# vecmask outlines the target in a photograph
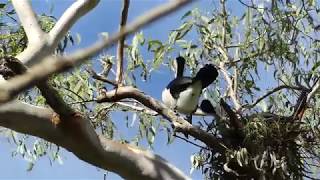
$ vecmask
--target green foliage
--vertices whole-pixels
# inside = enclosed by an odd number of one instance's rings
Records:
[[[56,161],[61,164],[63,163],[61,156],[59,154],[59,147],[46,141],[34,138],[27,135],[20,135],[13,131],[9,130],[5,130],[1,133],[7,137],[16,146],[16,150],[12,152],[12,156],[16,156],[19,155],[28,162],[27,170],[30,171],[34,166],[37,160],[42,157],[45,156],[49,157],[50,163]],[[15,13],[10,2],[5,3],[0,3],[0,56],[7,56],[9,55],[14,56],[18,54],[24,50],[27,46],[28,42],[26,35],[22,27],[19,23],[15,18]],[[36,105],[45,106],[45,100],[40,94],[40,90],[33,88],[20,94],[18,98],[23,101]],[[45,32],[49,32],[52,29],[56,22],[56,18],[52,17],[44,14],[38,17],[40,26]],[[70,34],[67,34],[64,38],[59,44],[59,46],[56,50],[57,53],[62,53],[70,42],[73,44],[73,40]],[[72,96],[71,93],[65,93],[62,95]],[[78,77],[83,73],[77,72]],[[79,84],[78,91],[82,88]],[[87,78],[87,76],[83,78]]]
[[[320,8],[315,1],[301,2],[281,1],[270,1],[257,4],[241,5],[243,10],[241,15],[236,15],[229,11],[228,7],[232,6],[233,1],[221,1],[210,13],[202,12],[198,9],[188,11],[180,18],[183,22],[168,35],[168,41],[141,38],[141,32],[133,39],[141,43],[133,43],[133,47],[129,51],[133,64],[137,64],[141,67],[152,70],[158,68],[162,65],[171,65],[172,57],[176,55],[177,48],[182,50],[178,54],[185,56],[192,75],[202,64],[210,62],[219,65],[223,63],[236,88],[237,97],[243,106],[238,113],[244,126],[242,138],[229,124],[230,118],[225,113],[223,117],[216,118],[204,128],[214,135],[228,146],[228,150],[222,154],[212,149],[203,148],[200,152],[191,157],[192,170],[201,168],[206,178],[211,179],[221,178],[230,179],[240,178],[295,179],[301,179],[310,175],[308,171],[319,165],[320,161],[313,159],[319,155],[319,147],[317,143],[319,135],[318,95],[311,101],[312,108],[306,112],[299,123],[292,119],[300,92],[289,88],[272,93],[254,106],[245,106],[252,104],[269,90],[278,85],[286,85],[290,87],[300,87],[304,89],[311,89],[319,77],[319,58],[318,54],[319,44],[315,19],[319,17]],[[221,74],[219,81],[213,86],[220,88],[208,89],[205,93],[217,106],[220,98],[226,99],[229,105],[232,101],[226,91],[229,87]],[[152,61],[142,60],[141,51],[145,47],[154,56]],[[144,134],[148,128],[140,124],[140,134]],[[173,138],[169,134],[168,143]],[[222,9],[226,6],[226,12]],[[140,48],[134,46],[139,44]],[[134,67],[129,69],[134,71]]]
[[[306,3],[292,2],[288,1],[284,2],[273,1],[245,6],[245,10],[241,16],[237,16],[228,11],[223,12],[223,2],[208,15],[195,10],[187,12],[182,18],[189,17],[189,22],[195,22],[194,26],[200,38],[198,46],[201,50],[201,55],[217,64],[224,61],[229,74],[234,77],[236,72],[237,96],[242,104],[249,104],[265,93],[266,89],[279,84],[311,88],[319,77],[318,65],[319,59],[315,52],[319,45],[316,33],[314,18],[319,17],[319,6],[314,2]],[[212,150],[203,149],[198,153],[204,160],[200,166],[208,179],[215,178],[237,178],[300,179],[311,174],[307,172],[313,167],[319,165],[319,160],[307,164],[312,158],[318,156],[319,148],[317,144],[319,133],[319,124],[317,98],[313,99],[311,111],[305,112],[302,122],[295,122],[289,118],[294,112],[294,107],[297,102],[300,91],[288,90],[278,91],[269,96],[255,106],[248,109],[242,109],[241,116],[246,116],[242,120],[245,126],[244,131],[244,138],[239,137],[231,127],[219,124],[219,119],[215,119],[217,122],[209,132],[218,132],[216,136],[230,147],[224,155]],[[226,86],[221,80],[217,85],[222,96]],[[227,7],[233,2],[227,1]],[[189,24],[185,21],[182,25]],[[225,123],[229,121],[227,116]]]
[[[178,54],[185,57],[192,76],[204,63],[212,63],[219,67],[220,73],[218,81],[203,93],[218,107],[221,98],[226,101],[244,126],[242,130],[233,127],[231,118],[225,111],[207,123],[207,119],[199,121],[201,128],[212,134],[228,148],[224,153],[212,148],[204,147],[190,158],[192,167],[190,173],[195,169],[201,169],[206,179],[302,179],[313,174],[309,171],[320,166],[319,153],[319,127],[320,97],[318,93],[312,100],[302,119],[294,119],[294,115],[302,89],[308,92],[319,79],[319,27],[318,22],[320,9],[317,1],[310,0],[305,2],[291,1],[262,1],[258,4],[245,4],[241,1],[236,3],[241,7],[237,13],[231,12],[234,1],[217,1],[210,12],[202,12],[198,9],[189,10],[182,16],[180,25],[169,33],[167,40],[158,40],[138,32],[125,45],[125,85],[137,86],[142,81],[147,81],[154,71],[164,66],[171,67],[173,58]],[[173,131],[169,123],[151,113],[137,101],[126,102],[97,104],[93,102],[103,88],[109,90],[113,87],[91,78],[86,69],[91,67],[104,77],[114,79],[114,74],[110,69],[116,60],[114,55],[106,53],[97,57],[96,65],[89,63],[63,74],[55,75],[49,82],[57,89],[66,102],[89,118],[96,131],[108,138],[138,145],[146,144],[151,149],[160,131],[167,132],[167,144],[173,143],[174,139]],[[7,54],[15,55],[23,51],[27,43],[24,31],[11,17],[15,13],[9,5],[0,3],[0,17],[7,17],[7,21],[0,21],[1,34],[0,40],[5,46],[1,48],[0,55]],[[26,136],[18,137],[12,135],[12,139],[18,147],[14,154],[19,154],[30,162],[30,170],[38,158],[51,153],[52,160],[60,161],[59,149],[51,149],[51,143],[36,141],[31,148],[25,142]],[[32,104],[45,105],[45,100],[35,88],[24,93],[20,98]],[[54,26],[56,19],[50,16],[40,15],[39,21],[43,29],[47,32]],[[68,45],[75,43],[69,33],[60,43],[56,51],[62,53]],[[272,93],[255,105],[254,102],[268,91],[280,85],[296,88],[287,88]],[[230,96],[230,87],[234,90],[241,107],[235,111],[234,101]],[[116,127],[123,122],[130,132],[130,138],[120,131]],[[119,121],[117,111],[122,113],[124,121]],[[151,59],[144,58],[145,54],[150,55]],[[226,76],[230,78],[231,86],[227,80]],[[6,22],[13,20],[11,26]]]

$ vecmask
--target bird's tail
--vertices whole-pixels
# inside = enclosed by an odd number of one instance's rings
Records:
[[[199,70],[194,79],[195,80],[200,80],[202,83],[202,89],[207,87],[208,86],[216,79],[218,75],[218,71],[215,67],[215,66],[211,64],[207,64]]]

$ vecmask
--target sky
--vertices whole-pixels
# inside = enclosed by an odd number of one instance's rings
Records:
[[[18,156],[11,158],[11,152],[15,150],[16,146],[10,143],[4,138],[0,138],[0,179],[103,179],[106,172],[80,160],[70,152],[62,150],[63,165],[56,163],[50,164],[47,157],[40,158],[36,163],[32,171],[26,171],[28,163]],[[107,32],[110,34],[117,31],[119,25],[120,13],[122,4],[122,0],[101,0],[98,6],[92,11],[79,20],[70,30],[73,35],[79,34],[82,37],[80,43],[71,47],[67,50],[71,52],[76,49],[86,47],[98,40],[100,32]],[[167,145],[167,135],[161,131],[156,137],[153,151],[163,157],[183,171],[185,174],[189,174],[191,165],[190,160],[190,155],[199,151],[199,148],[176,139],[174,143]],[[158,39],[164,41],[166,40],[170,31],[176,28],[182,24],[181,16],[189,10],[194,8],[198,8],[204,11],[210,10],[212,4],[212,0],[199,0],[160,20],[146,27],[141,29],[147,38]],[[161,93],[161,89],[166,86],[173,74],[162,68],[153,75],[150,81],[146,83],[141,82],[138,86],[144,91],[157,99],[160,99]],[[59,18],[63,12],[73,1],[69,0],[32,0],[33,9],[38,13],[47,13],[51,11],[54,17]],[[134,18],[153,7],[168,2],[164,0],[131,0],[129,9],[128,22],[131,22]],[[191,176],[194,179],[201,179],[201,171],[194,171]],[[120,177],[112,173],[107,173],[106,179],[121,179]],[[111,48],[107,52],[115,55],[115,48]],[[124,117],[120,115],[113,116],[120,121]],[[129,136],[131,132],[122,132],[124,136]],[[124,123],[119,123],[119,129],[123,129]]]

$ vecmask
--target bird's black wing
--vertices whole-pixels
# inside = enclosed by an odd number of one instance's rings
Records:
[[[168,84],[167,89],[170,89],[170,92],[172,96],[176,99],[178,98],[180,93],[186,89],[191,85],[193,81],[192,78],[188,77],[179,77],[173,80]]]

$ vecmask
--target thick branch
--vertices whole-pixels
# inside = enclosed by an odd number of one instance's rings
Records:
[[[114,172],[126,179],[188,179],[181,171],[174,167],[162,158],[147,151],[141,150],[134,146],[123,144],[107,139],[102,136],[97,136],[89,121],[79,114],[75,114],[66,121],[61,121],[58,115],[49,109],[35,106],[17,101],[4,104],[0,108],[0,126],[2,126],[19,132],[37,136],[65,148],[73,153],[81,159],[91,164],[106,170]]]
[[[84,15],[96,6],[99,2],[99,0],[83,0],[79,1],[76,1],[65,11],[61,17],[57,22],[53,28],[49,33],[49,42],[50,46],[55,47],[56,47],[58,43],[66,34],[75,22]]]
[[[8,101],[14,97],[19,93],[24,90],[34,85],[38,82],[42,80],[55,73],[61,72],[67,70],[71,68],[75,65],[80,63],[86,60],[99,52],[103,49],[112,45],[116,42],[122,37],[132,33],[143,26],[149,24],[154,21],[168,14],[192,1],[190,0],[180,0],[176,1],[171,1],[168,3],[155,8],[151,10],[139,17],[133,22],[125,27],[122,31],[117,33],[109,38],[97,43],[86,49],[80,50],[73,54],[69,56],[65,57],[50,57],[46,59],[40,63],[32,67],[29,72],[26,73],[22,76],[18,76],[7,82],[3,83],[3,86],[0,87],[0,104]]]
[[[50,31],[49,35],[43,32],[40,27],[31,8],[31,7],[27,0],[16,0],[13,1],[15,9],[17,12],[24,28],[27,34],[28,39],[29,43],[26,49],[21,53],[16,56],[19,59],[25,64],[29,66],[33,65],[41,61],[45,57],[52,54],[56,48],[58,44],[61,39],[78,19],[95,7],[99,0],[85,0],[77,1],[72,5],[67,10],[58,21],[54,28]]]
[[[44,81],[37,83],[37,86],[40,90],[43,96],[45,97],[46,101],[54,111],[60,115],[60,116],[67,117],[74,112],[64,101],[60,96],[58,92],[45,81]],[[4,76],[7,80],[17,75],[20,75],[28,71],[27,67],[26,67],[17,59],[13,57],[8,56],[0,58],[1,69],[0,74]]]
[[[29,45],[32,45],[39,42],[40,41],[42,41],[45,34],[41,29],[36,16],[30,4],[29,0],[13,0],[12,3],[24,29],[28,38]]]
[[[123,60],[124,46],[125,36],[123,36],[123,37],[119,39],[117,50],[117,68],[116,81],[120,86],[122,85],[123,69]],[[127,20],[128,12],[130,1],[131,0],[123,0],[123,4],[121,16],[120,26],[119,30],[120,32],[123,31],[125,25]]]
[[[28,45],[26,49],[21,53],[17,55],[17,58],[21,60],[24,62],[29,59],[40,59],[44,57],[53,52],[53,51],[55,47],[49,48],[48,48],[46,43],[47,39],[47,34],[42,31],[37,19],[36,15],[34,13],[30,4],[29,0],[13,0],[12,2],[15,9],[17,13],[23,27],[26,33],[28,40]]]
[[[114,90],[107,92],[104,96],[98,97],[97,102],[101,103],[102,102],[116,102],[123,99],[128,98],[132,98],[138,101],[147,107],[155,111],[171,122],[176,127],[176,131],[186,133],[203,142],[209,147],[217,150],[223,153],[226,149],[225,145],[222,144],[219,139],[203,130],[190,124],[182,118],[177,116],[173,111],[164,106],[164,105],[153,98],[147,95],[135,88],[130,86],[126,86],[124,87],[120,87]]]

